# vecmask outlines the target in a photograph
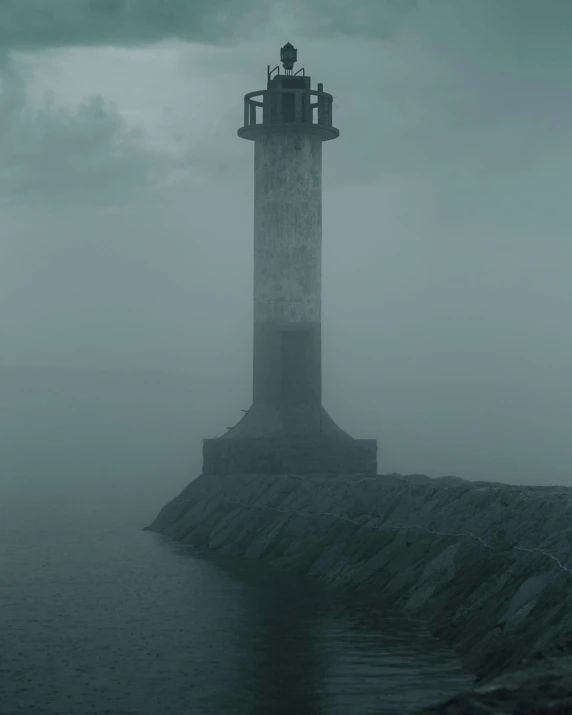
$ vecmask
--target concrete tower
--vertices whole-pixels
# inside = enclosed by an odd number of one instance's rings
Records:
[[[322,143],[338,137],[340,132],[332,125],[332,96],[324,92],[322,83],[314,91],[303,69],[293,73],[298,51],[289,43],[281,49],[282,75],[278,66],[267,72],[267,89],[249,93],[244,98],[244,124],[238,131],[239,137],[254,141],[254,302],[253,403],[242,419],[221,438],[204,442],[204,473],[261,472],[350,472],[375,473],[377,446],[375,440],[355,440],[337,426],[322,407],[321,342],[322,158]]]

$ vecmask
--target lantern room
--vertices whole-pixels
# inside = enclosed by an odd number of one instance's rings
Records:
[[[244,124],[238,131],[239,136],[246,139],[253,140],[262,133],[277,132],[305,132],[319,135],[323,141],[334,139],[339,136],[339,131],[332,125],[332,114],[333,96],[323,91],[323,83],[318,83],[316,91],[311,88],[311,78],[305,74],[304,67],[294,73],[293,66],[297,58],[297,50],[288,42],[281,50],[282,73],[279,66],[267,69],[267,89],[248,93],[244,99]]]

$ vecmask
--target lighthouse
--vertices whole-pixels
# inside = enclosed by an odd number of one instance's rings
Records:
[[[340,132],[333,125],[333,96],[325,92],[320,82],[314,90],[304,68],[294,71],[298,51],[288,42],[280,51],[281,67],[267,68],[267,88],[246,94],[244,101],[244,123],[238,130],[238,137],[254,142],[254,177],[253,394],[252,405],[239,422],[220,438],[203,440],[203,473],[377,473],[377,444],[375,440],[356,440],[335,424],[322,405],[321,291],[322,227],[322,144],[338,137]]]

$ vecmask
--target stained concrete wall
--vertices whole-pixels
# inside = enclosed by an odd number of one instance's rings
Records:
[[[254,243],[254,403],[276,402],[281,400],[281,330],[307,330],[310,335],[310,350],[307,377],[316,400],[321,403],[321,251],[322,229],[322,139],[312,134],[278,132],[258,135],[255,142]]]
[[[375,474],[377,470],[377,442],[373,440],[360,440],[333,438],[309,439],[305,436],[298,439],[291,437],[269,438],[262,437],[229,439],[229,438],[209,439],[203,440],[203,473],[207,475],[225,475],[251,471],[270,474],[307,474],[328,472],[338,474],[353,472],[368,475]]]

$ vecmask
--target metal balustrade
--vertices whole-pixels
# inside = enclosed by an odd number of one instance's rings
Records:
[[[321,136],[323,140],[335,139],[340,133],[332,124],[332,115],[333,97],[322,90],[322,85],[318,84],[318,90],[280,87],[250,92],[244,96],[244,126],[237,131],[242,138],[253,139],[262,133],[275,130],[288,129],[288,131],[307,131]]]

